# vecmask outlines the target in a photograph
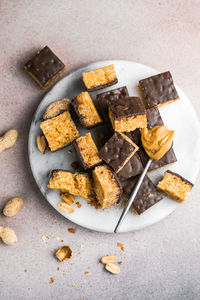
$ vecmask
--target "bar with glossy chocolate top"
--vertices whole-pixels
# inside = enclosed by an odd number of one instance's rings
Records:
[[[162,199],[162,195],[157,191],[156,187],[152,182],[147,175],[146,175],[143,180],[138,192],[132,205],[132,208],[134,212],[140,215],[141,214],[158,202]],[[131,194],[138,180],[138,176],[137,176],[130,182],[124,187],[123,192],[126,200],[129,200]]]
[[[107,91],[97,95],[96,98],[98,102],[98,106],[101,114],[102,115],[105,122],[107,122],[109,121],[108,108],[110,103],[119,99],[119,98],[123,98],[129,96],[129,94],[126,86],[124,86],[113,90]]]
[[[29,60],[24,66],[24,68],[32,77],[42,88],[45,88],[51,84],[57,76],[64,72],[65,68],[66,69],[64,64],[51,50],[48,46],[46,46]]]
[[[161,106],[165,104],[170,103],[174,101],[179,99],[176,89],[174,85],[172,77],[170,71],[152,76],[139,81],[139,88],[141,89],[145,99],[146,103],[149,108],[157,106]]]

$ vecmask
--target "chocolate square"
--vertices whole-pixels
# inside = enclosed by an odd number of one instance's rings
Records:
[[[132,205],[133,210],[138,214],[140,215],[141,214],[158,202],[163,198],[161,194],[157,191],[156,187],[152,182],[147,175],[144,178],[139,190]],[[126,199],[128,200],[138,180],[139,176],[137,176],[130,182],[124,187],[123,191]]]
[[[111,138],[114,133],[114,131],[110,123],[106,123],[102,125],[97,126],[99,127],[94,128],[95,136],[95,142],[98,148],[100,148]]]
[[[142,173],[143,169],[144,169],[139,155],[137,151],[124,166],[118,173],[117,175],[120,181],[124,181],[132,177],[134,177]]]
[[[119,120],[124,118],[135,117],[139,115],[145,115],[146,113],[146,111],[143,103],[141,99],[137,97],[124,97],[126,98],[121,98],[117,100],[110,103],[110,111],[115,120]]]
[[[140,147],[141,143],[141,136],[140,131],[138,128],[133,131],[128,132],[124,132],[125,135],[129,137],[132,141]]]
[[[157,106],[160,106],[167,103],[168,102],[174,101],[179,99],[176,89],[174,85],[172,77],[170,72],[169,71],[144,79],[139,81],[139,86],[141,89],[144,95],[147,104],[149,108]]]
[[[138,149],[137,145],[134,144],[129,138],[122,134],[116,131],[113,135],[100,150],[98,154],[105,162],[113,168],[116,173],[120,171],[120,170],[131,157]]]
[[[98,106],[102,116],[103,116],[104,121],[107,122],[109,121],[108,110],[109,104],[114,101],[118,100],[119,98],[123,98],[127,96],[129,96],[129,94],[126,86],[125,86],[112,90],[99,94],[98,94],[96,98],[98,102]]]
[[[65,66],[59,58],[52,52],[48,46],[46,46],[34,56],[26,63],[24,67],[27,72],[31,75],[40,86],[44,88],[49,85],[50,81],[53,80],[54,77],[58,75],[65,70]]]

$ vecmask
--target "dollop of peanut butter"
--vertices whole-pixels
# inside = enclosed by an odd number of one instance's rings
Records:
[[[167,126],[157,126],[153,127],[149,130],[146,128],[141,129],[141,138],[142,144],[146,152],[151,159],[155,160],[159,160],[169,151],[172,146],[174,132],[173,130],[169,130],[168,131]]]

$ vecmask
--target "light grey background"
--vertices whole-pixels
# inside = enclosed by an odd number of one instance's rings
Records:
[[[151,66],[161,71],[170,70],[176,82],[189,97],[199,116],[199,89],[200,67],[199,61],[200,37],[200,1],[116,1],[63,1],[38,1],[10,1],[0,0],[0,104],[0,133],[12,127],[19,129],[19,139],[15,147],[0,154],[0,210],[8,199],[18,195],[24,199],[24,206],[20,213],[12,219],[0,216],[0,225],[7,225],[13,227],[18,235],[19,241],[15,247],[8,247],[0,243],[0,299],[62,299],[195,299],[199,299],[200,263],[199,257],[200,235],[200,209],[199,200],[200,188],[198,179],[189,200],[181,206],[171,215],[160,223],[139,232],[115,235],[92,232],[79,227],[66,220],[51,207],[41,195],[31,175],[27,154],[27,141],[30,122],[36,108],[45,93],[22,71],[22,65],[32,53],[47,44],[66,63],[69,73],[79,67],[95,61],[110,59],[121,59],[137,61]],[[116,254],[122,262],[120,275],[113,276],[103,270],[103,266],[98,263],[99,258],[106,253]],[[72,246],[75,255],[69,263],[60,264],[54,257],[55,250],[62,244],[61,239]],[[71,234],[66,230],[70,227],[76,228],[76,234]],[[117,246],[117,241],[124,244],[124,253]],[[50,239],[43,243],[42,235],[48,235]],[[50,276],[54,278],[54,284],[49,284]]]

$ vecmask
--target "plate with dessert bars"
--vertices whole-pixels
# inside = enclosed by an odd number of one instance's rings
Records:
[[[37,109],[31,124],[29,136],[29,159],[33,175],[40,190],[46,199],[58,212],[71,221],[86,228],[97,231],[113,233],[124,207],[134,187],[148,160],[148,157],[141,143],[140,128],[166,125],[169,129],[175,131],[172,148],[161,159],[152,163],[134,202],[123,223],[120,228],[119,232],[135,231],[151,225],[162,220],[174,211],[185,199],[195,182],[199,170],[200,160],[200,130],[198,118],[190,101],[183,91],[174,83],[170,71],[160,72],[148,66],[135,62],[119,60],[111,60],[93,63],[79,69],[64,77],[45,95]],[[48,145],[47,149],[44,154],[38,150],[37,141],[38,136],[43,136]],[[64,106],[58,109],[51,104],[64,99]]]

